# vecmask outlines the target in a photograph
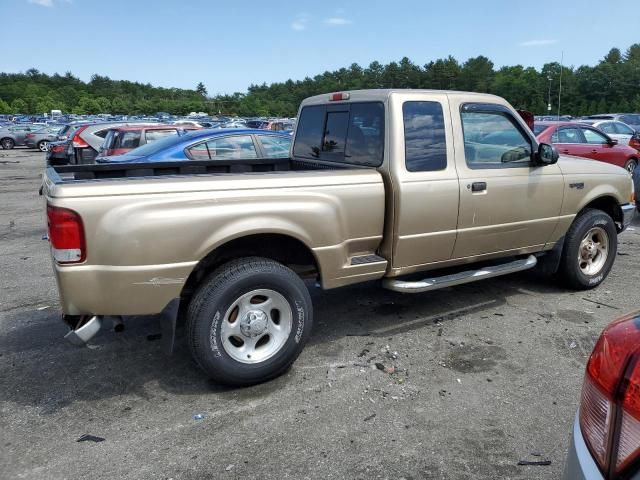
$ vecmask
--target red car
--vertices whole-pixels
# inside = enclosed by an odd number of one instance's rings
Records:
[[[572,122],[535,122],[534,131],[539,142],[553,144],[560,154],[577,156],[601,161],[619,166],[626,169],[631,173],[638,164],[640,153],[635,149],[627,145],[619,145],[617,140],[612,139],[604,133],[596,128],[591,126]]]
[[[142,145],[170,136],[180,134],[181,132],[198,129],[198,127],[181,125],[141,125],[116,127],[109,130],[97,157],[115,156],[124,154]]]

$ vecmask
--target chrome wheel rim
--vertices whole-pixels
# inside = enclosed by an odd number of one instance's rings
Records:
[[[605,230],[600,227],[592,227],[583,238],[580,244],[578,259],[579,267],[583,274],[590,276],[598,274],[603,268],[608,257],[609,245],[609,239]]]
[[[226,312],[221,324],[220,332],[222,345],[225,351],[230,357],[239,362],[249,364],[264,362],[279,352],[284,346],[292,330],[293,314],[290,304],[282,294],[270,289],[257,289],[249,292],[236,299]]]
[[[9,140],[4,140],[2,143],[3,150],[4,149],[10,149],[12,145],[12,142]]]
[[[48,142],[40,142],[39,147],[40,151],[45,152],[48,150]]]
[[[635,161],[630,161],[627,165],[627,171],[632,174],[633,174],[634,171],[637,165]]]

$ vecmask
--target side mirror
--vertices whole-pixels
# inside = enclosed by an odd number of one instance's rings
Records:
[[[558,160],[559,156],[558,152],[554,146],[544,143],[540,143],[537,151],[536,156],[537,164],[542,166],[547,165],[555,164]]]
[[[610,138],[608,143],[609,143],[610,146],[614,146],[618,144],[618,140],[616,139],[614,139]]]

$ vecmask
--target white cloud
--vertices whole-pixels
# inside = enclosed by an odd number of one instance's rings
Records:
[[[28,3],[39,5],[45,7],[53,7],[53,0],[28,0]]]
[[[29,2],[28,3],[50,8],[55,6],[54,0],[27,0]],[[55,0],[56,2],[60,3],[64,3],[71,4],[73,0]]]
[[[347,25],[352,24],[352,21],[346,18],[342,17],[331,17],[326,19],[325,18],[324,22],[326,25],[335,26],[343,26]]]
[[[301,14],[297,14],[295,18],[291,24],[291,28],[295,31],[301,31],[306,29],[308,25],[310,18],[309,14],[303,13],[299,13]]]
[[[47,8],[55,7],[56,3],[71,3],[74,1],[72,0],[27,0],[28,3],[31,3],[35,5],[39,5],[42,7],[49,7]]]
[[[546,46],[551,45],[557,43],[557,40],[553,39],[539,39],[535,40],[531,40],[522,42],[518,44],[519,46],[524,47],[531,47]]]

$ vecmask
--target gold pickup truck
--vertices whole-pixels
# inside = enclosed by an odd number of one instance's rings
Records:
[[[289,158],[145,164],[48,167],[44,180],[50,242],[63,316],[71,328],[67,338],[81,345],[99,330],[102,316],[159,314],[167,347],[171,350],[177,321],[184,320],[191,353],[205,372],[217,381],[237,385],[253,384],[279,375],[293,363],[311,332],[313,309],[305,279],[316,280],[324,290],[379,279],[382,287],[400,292],[419,293],[537,267],[562,279],[570,289],[594,288],[606,278],[616,257],[617,235],[629,225],[634,211],[632,180],[623,168],[575,157],[560,157],[552,146],[538,143],[525,122],[503,98],[485,94],[420,90],[368,90],[325,94],[306,99],[301,105]]]

